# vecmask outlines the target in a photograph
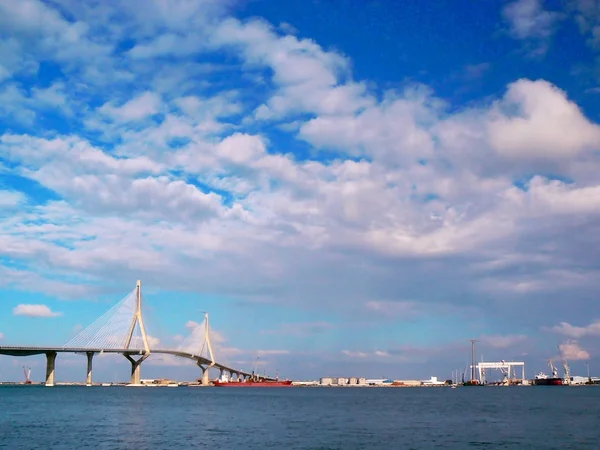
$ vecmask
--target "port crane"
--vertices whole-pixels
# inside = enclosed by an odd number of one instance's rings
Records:
[[[564,355],[560,348],[561,347],[557,345],[557,346],[563,367],[564,371],[564,384],[568,385],[572,384],[571,383],[570,369],[567,361],[564,357]]]
[[[31,379],[31,369],[32,368],[23,366],[23,368],[25,379],[24,384],[32,384]]]
[[[558,370],[554,365],[552,360],[548,360],[548,363],[552,373],[552,377],[554,378],[558,378]]]

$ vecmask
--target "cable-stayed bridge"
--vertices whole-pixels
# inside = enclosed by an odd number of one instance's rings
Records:
[[[172,355],[193,360],[202,369],[202,384],[209,385],[209,370],[213,369],[228,373],[240,380],[251,376],[252,374],[218,363],[215,359],[210,340],[210,329],[208,319],[208,314],[205,314],[204,331],[204,338],[198,353],[192,353],[176,349],[151,349],[142,314],[142,300],[141,281],[138,281],[135,289],[90,325],[80,332],[62,347],[44,347],[0,346],[0,355],[26,356],[46,354],[46,386],[55,386],[55,374],[56,358],[59,353],[68,353],[87,354],[87,385],[92,385],[93,358],[95,354],[111,353],[122,354],[131,364],[131,375],[130,384],[139,385],[141,377],[141,364],[152,354]],[[206,348],[207,356],[202,356]]]

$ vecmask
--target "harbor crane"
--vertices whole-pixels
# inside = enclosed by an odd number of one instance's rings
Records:
[[[571,384],[571,380],[570,369],[567,361],[564,357],[564,355],[559,345],[557,345],[557,346],[563,367],[564,371],[564,384],[569,385]]]

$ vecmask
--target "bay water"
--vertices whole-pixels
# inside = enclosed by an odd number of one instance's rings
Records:
[[[501,449],[600,449],[600,387],[484,387],[456,388],[213,388],[207,387],[151,388],[59,386],[52,388],[40,386],[1,386],[0,391],[0,449],[316,449],[455,449],[478,448]]]

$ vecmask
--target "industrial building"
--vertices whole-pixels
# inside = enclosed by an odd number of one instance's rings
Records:
[[[352,377],[348,378],[344,377],[321,377],[318,383],[322,386],[365,386],[367,383],[367,379],[360,377]]]

